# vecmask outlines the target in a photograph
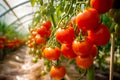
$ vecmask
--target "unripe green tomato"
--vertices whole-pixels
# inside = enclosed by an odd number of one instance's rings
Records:
[[[49,65],[50,61],[48,60],[44,60],[44,65]]]
[[[40,74],[42,76],[43,76],[47,73],[45,71],[41,71]]]
[[[50,65],[46,65],[46,71],[48,71],[49,73],[50,69]]]
[[[36,52],[37,55],[40,54],[40,50],[37,49]]]
[[[38,58],[33,58],[32,61],[34,63],[36,63],[38,60]]]
[[[35,49],[34,48],[30,48],[29,53],[30,54],[34,54],[35,53]]]

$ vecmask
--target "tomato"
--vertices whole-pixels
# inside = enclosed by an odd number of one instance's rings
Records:
[[[50,75],[56,80],[62,80],[60,79],[64,78],[65,74],[66,74],[66,70],[64,66],[56,67],[58,66],[52,66],[50,71]]]
[[[93,45],[93,46],[90,51],[90,55],[94,58],[98,53],[98,49],[96,45]]]
[[[45,47],[47,48],[44,48],[43,52],[43,56],[48,59],[51,60],[58,60],[60,56],[61,51],[60,50],[58,47],[53,48],[49,47]]]
[[[85,69],[91,67],[93,63],[93,57],[91,56],[85,57],[77,56],[76,59],[76,63],[78,67]]]
[[[30,30],[30,34],[31,33],[34,31],[35,31],[32,27]]]
[[[38,44],[43,44],[47,41],[46,40],[43,36],[42,38],[38,33],[35,37],[35,42]]]
[[[0,39],[1,41],[6,42],[7,39],[6,36],[2,36]]]
[[[69,27],[65,29],[59,28],[56,32],[56,38],[58,41],[58,42],[67,44],[71,44],[75,37],[74,30],[74,28],[73,27]]]
[[[48,29],[50,29],[52,25],[52,24],[49,20],[47,21],[43,21],[42,25],[46,27]]]
[[[7,48],[14,48],[15,46],[16,45],[12,42],[8,42],[6,45]]]
[[[36,31],[32,31],[32,33],[31,33],[34,38],[37,34],[37,32]]]
[[[89,56],[89,52],[91,49],[93,45],[93,43],[87,39],[83,41],[74,40],[72,44],[72,48],[75,54],[79,56],[84,57]]]
[[[94,30],[89,30],[88,33],[88,37],[92,42],[93,40],[93,44],[94,43],[98,46],[103,46],[107,44],[109,42],[110,38],[110,32],[108,28],[106,28],[108,27],[103,24],[99,24],[101,25]]]
[[[4,44],[1,44],[0,42],[0,49],[3,49],[4,48]]]
[[[62,54],[66,57],[66,58],[71,59],[76,57],[76,55],[73,51],[72,46],[71,44],[62,44],[61,49]]]
[[[47,33],[47,28],[44,26],[39,27],[37,29],[37,33],[41,35],[43,37],[45,37]]]
[[[113,0],[91,0],[90,3],[91,6],[97,10],[99,14],[102,14],[108,11],[109,11],[110,8],[112,8],[113,2]]]
[[[46,37],[48,37],[49,38],[51,34],[52,31],[51,30],[47,30]]]
[[[99,24],[100,20],[97,10],[93,8],[88,8],[90,9],[86,9],[83,13],[79,13],[76,17],[76,23],[79,28],[83,30],[87,30],[96,28]]]

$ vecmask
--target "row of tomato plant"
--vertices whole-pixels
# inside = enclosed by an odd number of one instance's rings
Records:
[[[17,49],[25,43],[26,42],[22,39],[15,38],[10,40],[5,36],[1,36],[0,39],[0,59],[3,60],[7,52],[8,53],[12,51]]]

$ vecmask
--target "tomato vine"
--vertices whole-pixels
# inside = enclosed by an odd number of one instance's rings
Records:
[[[110,18],[109,19],[108,15],[112,15],[107,11],[111,11],[113,3],[113,0],[105,0],[107,1],[99,0],[50,0],[31,0],[32,7],[33,6],[37,6],[38,10],[34,15],[34,17],[33,21],[31,25],[30,34],[31,34],[29,40],[29,46],[31,49],[35,49],[35,53],[31,53],[34,55],[38,58],[44,58],[45,60],[45,64],[49,69],[45,72],[50,72],[52,77],[56,79],[60,79],[64,78],[66,72],[65,68],[62,64],[63,60],[71,60],[73,59],[75,64],[81,69],[87,69],[87,76],[88,76],[87,80],[94,80],[93,67],[93,63],[95,58],[98,54],[99,52],[99,48],[102,47],[106,46],[109,42],[110,38],[110,33],[113,31],[113,34],[116,30],[111,29],[110,25],[115,22]],[[64,75],[56,74],[56,71],[60,71],[61,74],[63,73]],[[39,54],[36,54],[36,50],[39,50]],[[50,70],[54,68],[55,72]],[[51,24],[48,29],[49,22]],[[104,6],[101,6],[102,3],[104,3]],[[44,22],[48,25],[43,25],[45,24],[42,22]],[[110,23],[108,23],[108,19],[109,20]],[[115,16],[114,19],[116,21]],[[114,23],[113,26],[114,28]]]

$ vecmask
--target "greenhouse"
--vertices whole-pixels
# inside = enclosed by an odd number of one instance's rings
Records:
[[[0,0],[0,80],[120,80],[120,0]]]

